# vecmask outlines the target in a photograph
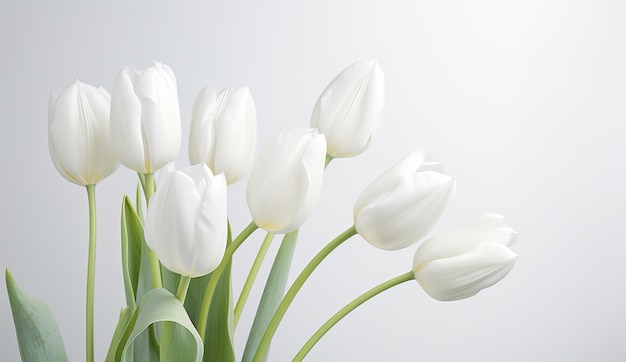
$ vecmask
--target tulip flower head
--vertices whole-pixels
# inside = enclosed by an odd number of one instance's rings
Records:
[[[213,89],[205,88],[199,93],[194,102],[189,142],[189,158],[191,164],[205,163],[216,173],[224,173],[228,184],[231,184],[241,179],[247,173],[251,166],[256,146],[256,138],[257,124],[255,104],[248,88],[225,89],[218,93]]]
[[[374,60],[356,62],[344,70],[330,82],[315,104],[311,120],[311,127],[317,128],[326,137],[328,149],[327,153],[334,158],[349,157],[362,153],[368,148],[382,121],[385,107],[385,87],[384,75],[378,63]]]
[[[321,189],[326,152],[326,144],[325,137],[313,129],[299,128],[280,130],[273,135],[262,150],[250,174],[247,186],[246,195],[248,206],[256,225],[272,233],[287,233],[295,230],[308,218],[317,203]]]
[[[166,65],[156,62],[155,65],[144,70],[133,70],[125,68],[120,72],[115,82],[111,102],[111,140],[114,152],[122,164],[131,169],[144,174],[153,173],[176,158],[180,149],[181,137],[181,124],[178,100],[176,80],[173,71]]]
[[[502,216],[495,214],[487,214],[482,217],[474,224],[457,230],[446,232],[430,238],[420,245],[414,257],[413,270],[415,278],[426,292],[435,299],[446,301],[456,300],[470,297],[503,279],[511,270],[518,255],[508,248],[517,240],[517,233],[506,224]]]
[[[455,178],[444,173],[441,164],[432,160],[426,150],[420,149],[410,154],[379,177],[367,187],[363,191],[357,199],[354,206],[354,221],[357,232],[367,241],[375,247],[386,250],[397,250],[411,245],[423,238],[435,225],[455,195],[456,187]]]
[[[169,270],[186,276],[195,277],[206,275],[216,269],[223,257],[227,240],[227,211],[226,182],[223,173],[215,176],[205,164],[199,164],[177,171],[168,165],[159,175],[158,189],[150,200],[145,223],[145,239],[149,247],[155,251],[163,265]]]
[[[105,89],[76,81],[73,85],[66,88],[59,94],[51,93],[49,101],[48,124],[48,139],[49,151],[53,162],[59,173],[69,181],[82,186],[96,184],[116,170],[119,165],[110,146],[109,133],[109,120],[110,96]]]

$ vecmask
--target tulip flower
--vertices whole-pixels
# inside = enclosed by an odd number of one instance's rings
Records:
[[[426,292],[433,298],[444,301],[449,301],[467,298],[496,283],[505,277],[512,268],[518,255],[508,248],[516,241],[517,235],[505,222],[502,216],[494,214],[487,214],[480,218],[475,224],[457,230],[446,232],[428,239],[417,250],[414,258],[413,269],[415,278]]]
[[[255,104],[248,88],[225,89],[218,93],[214,89],[204,88],[196,97],[193,108],[189,144],[189,158],[191,164],[205,163],[216,173],[224,173],[228,184],[231,184],[241,179],[250,169],[256,146],[256,133],[257,125]]]
[[[214,176],[209,168],[202,163],[177,171],[168,166],[159,176],[159,186],[149,203],[145,224],[145,239],[149,247],[156,252],[161,262],[167,269],[185,276],[196,277],[205,275],[213,271],[220,263],[224,254],[227,240],[227,213],[226,182],[223,174]]]
[[[112,94],[111,107],[111,140],[114,152],[122,164],[131,169],[143,174],[151,174],[176,158],[180,149],[181,137],[181,124],[178,100],[176,80],[173,71],[166,65],[156,62],[155,65],[144,70],[133,70],[126,68],[122,69],[116,80]]]
[[[109,119],[110,97],[105,89],[76,81],[73,85],[66,88],[59,94],[51,93],[49,101],[48,128],[48,140],[50,155],[55,166],[61,175],[71,182],[83,186],[96,184],[116,170],[119,165],[110,146],[109,135]]]
[[[456,186],[455,179],[443,173],[443,169],[440,163],[433,161],[427,151],[420,149],[410,154],[379,177],[367,187],[363,191],[357,199],[354,206],[354,221],[357,232],[367,241],[375,247],[386,250],[396,250],[409,246],[423,238],[434,226],[455,195]]]
[[[308,217],[317,203],[321,189],[326,152],[326,144],[325,137],[313,129],[296,128],[280,130],[274,134],[262,150],[250,174],[247,186],[246,195],[248,206],[256,225],[272,233],[288,233],[298,228]]]
[[[351,65],[334,78],[322,93],[316,103],[312,114],[311,125],[325,135],[328,147],[327,154],[333,158],[350,157],[361,153],[367,149],[378,129],[383,117],[385,105],[385,90],[383,73],[376,60],[360,61]]]

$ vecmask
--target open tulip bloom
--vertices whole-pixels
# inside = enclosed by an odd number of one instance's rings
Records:
[[[369,147],[380,125],[385,107],[384,75],[376,60],[354,62],[327,85],[313,107],[311,128],[295,127],[279,129],[268,139],[253,163],[256,146],[257,124],[255,104],[247,87],[217,91],[206,87],[197,95],[192,112],[189,143],[190,166],[175,170],[171,163],[178,155],[181,141],[181,125],[176,78],[169,66],[160,63],[141,71],[125,68],[118,74],[111,97],[106,90],[77,82],[49,98],[48,147],[54,166],[64,178],[87,189],[89,212],[89,244],[86,303],[86,361],[102,360],[94,356],[94,311],[96,219],[95,186],[114,171],[120,163],[140,174],[135,197],[123,196],[121,212],[121,249],[123,284],[126,299],[104,361],[234,361],[237,353],[234,332],[275,234],[285,234],[271,267],[243,352],[242,361],[267,361],[270,344],[290,305],[313,272],[332,251],[357,234],[379,250],[399,250],[424,240],[416,249],[412,269],[366,291],[333,315],[305,342],[293,360],[301,361],[326,332],[361,304],[384,291],[408,281],[417,281],[430,297],[446,301],[468,298],[503,279],[511,270],[518,255],[509,249],[518,236],[499,214],[487,214],[469,226],[427,238],[455,196],[456,182],[424,148],[415,150],[373,180],[354,201],[353,223],[322,247],[288,287],[290,267],[300,229],[317,205],[327,164],[334,158],[356,156]],[[22,360],[27,361],[68,361],[61,334],[49,307],[22,292],[7,268],[6,283]],[[232,232],[227,214],[227,185],[242,179],[250,169],[245,192],[251,220],[243,230]],[[260,228],[266,233],[255,260],[248,267],[232,257],[239,247]],[[237,298],[233,290],[231,280],[234,267],[250,270]]]

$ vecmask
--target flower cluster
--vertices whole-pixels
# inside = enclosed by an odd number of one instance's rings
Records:
[[[161,359],[222,361],[234,359],[232,333],[273,235],[284,234],[283,245],[286,250],[316,206],[321,190],[326,166],[334,159],[358,156],[370,146],[383,119],[385,107],[384,74],[376,60],[356,62],[337,75],[323,91],[314,106],[309,128],[286,128],[275,131],[255,158],[257,124],[255,104],[249,88],[216,90],[207,88],[201,90],[193,103],[188,152],[190,166],[176,170],[173,164],[181,146],[181,122],[176,78],[171,68],[158,62],[145,70],[121,69],[111,92],[78,81],[57,95],[53,91],[49,104],[49,148],[53,163],[61,175],[73,183],[87,187],[90,203],[90,231],[95,230],[95,186],[121,164],[138,173],[147,206],[144,218],[139,188],[136,203],[125,197],[122,210],[122,261],[127,301],[111,343],[107,361]],[[261,299],[244,354],[244,361],[266,359],[269,345],[283,315],[310,274],[330,252],[355,234],[381,250],[397,250],[411,246],[427,237],[454,199],[457,181],[424,148],[416,149],[371,182],[354,201],[353,224],[324,247],[301,272],[285,294],[287,267],[293,254],[280,248],[265,291],[280,298]],[[467,298],[500,281],[512,268],[517,256],[510,248],[517,236],[501,215],[487,214],[469,226],[430,237],[418,246],[411,270],[363,294],[356,300],[364,301],[390,287],[414,279],[432,298],[449,301]],[[233,312],[230,276],[233,252],[258,228],[268,232]],[[232,237],[227,215],[227,186],[244,179],[247,174],[246,198],[252,221],[237,237]],[[34,348],[22,332],[25,328],[50,334],[47,326],[24,326],[15,318],[22,355],[34,352],[39,357],[65,353],[54,341]],[[95,259],[95,234],[90,233],[90,250],[87,305],[87,360],[93,360],[93,263]],[[362,302],[350,304],[321,327],[295,358],[299,361],[332,325]],[[7,282],[14,315],[38,309],[20,300],[20,292],[7,272]]]

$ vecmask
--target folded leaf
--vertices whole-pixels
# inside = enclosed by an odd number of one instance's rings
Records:
[[[68,361],[67,356],[59,329],[50,309],[46,304],[24,294],[19,288],[8,269],[5,273],[6,285],[16,331],[21,357],[23,362],[56,361]]]
[[[203,343],[193,324],[189,318],[181,302],[172,294],[164,288],[149,290],[141,299],[122,338],[116,353],[115,361],[133,361],[133,345],[137,337],[143,334],[149,326],[158,322],[173,322],[178,324],[172,333],[166,332],[167,336],[161,345],[161,361],[202,361]],[[141,356],[141,360],[145,360],[145,356]]]

